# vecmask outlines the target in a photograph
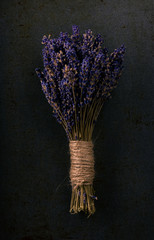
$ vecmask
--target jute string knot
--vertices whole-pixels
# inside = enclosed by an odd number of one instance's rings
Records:
[[[92,141],[71,141],[69,142],[70,152],[71,165],[70,170],[70,178],[72,187],[75,188],[80,185],[91,185],[93,184],[93,180],[95,176],[94,165],[95,164],[94,159],[93,145]]]

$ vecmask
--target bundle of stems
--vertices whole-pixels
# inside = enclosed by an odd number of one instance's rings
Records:
[[[77,121],[76,114],[74,114],[75,119],[74,120],[75,123],[74,126],[69,134],[69,140],[71,141],[75,140],[84,141],[92,141],[92,135],[95,123],[104,103],[102,99],[97,100],[95,96],[90,106],[90,103],[83,107],[80,107],[79,114],[79,121]],[[92,183],[91,185],[86,185],[82,184],[74,188],[72,188],[72,193],[70,207],[70,213],[74,214],[83,211],[87,214],[88,212],[88,217],[92,214],[94,214],[95,210],[94,200],[97,200],[97,196],[96,198],[95,193]],[[66,132],[67,132],[68,128],[67,125],[67,121],[66,123],[62,117],[63,126]]]
[[[111,93],[114,88],[116,88],[123,68],[122,64],[125,51],[124,45],[109,54],[107,48],[102,48],[103,40],[100,34],[95,37],[90,29],[86,30],[82,37],[80,34],[78,26],[74,25],[72,27],[73,34],[70,37],[68,33],[61,32],[59,38],[51,38],[51,35],[43,35],[42,43],[44,46],[42,52],[44,68],[42,72],[39,68],[36,68],[36,72],[40,80],[43,91],[48,102],[53,107],[53,115],[65,130],[69,141],[92,142],[92,136],[95,124],[104,103],[107,99],[111,98]],[[89,214],[89,216],[95,212],[94,200],[98,199],[96,198],[92,183],[87,185],[84,183],[72,187],[72,194],[70,208],[70,213],[79,213],[81,210]]]
[[[74,115],[74,126],[72,127],[72,131],[67,130],[69,129],[67,123],[64,118],[61,111],[59,110],[58,114],[61,121],[61,123],[65,131],[68,132],[68,136],[69,140],[74,140],[91,141],[92,139],[92,135],[96,121],[102,108],[104,101],[101,99],[97,100],[99,99],[94,98],[91,104],[88,104],[83,107],[80,107],[79,112],[79,121],[77,121],[76,112]],[[75,106],[75,112],[77,111]]]

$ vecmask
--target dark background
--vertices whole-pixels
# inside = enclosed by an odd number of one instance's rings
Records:
[[[154,170],[153,131],[153,113],[154,107],[153,94],[152,29],[152,21],[153,1],[147,0],[98,0],[92,1],[74,0],[37,0],[6,0],[0,2],[1,16],[1,94],[1,131],[0,194],[1,201],[0,214],[0,240],[70,240],[149,240],[153,240],[152,176]],[[70,164],[68,143],[64,130],[52,116],[52,110],[42,93],[40,83],[35,73],[35,67],[42,67],[41,49],[42,49],[41,41],[43,34],[52,34],[53,37],[57,37],[60,31],[71,33],[73,24],[79,25],[81,33],[90,28],[94,34],[102,34],[106,46],[110,52],[124,43],[126,47],[125,67],[117,89],[113,93],[113,98],[105,104],[97,122],[93,137],[95,144],[96,175],[94,185],[98,199],[96,203],[96,213],[88,219],[83,213],[76,215],[70,215],[69,210],[71,187],[69,183],[69,168]]]

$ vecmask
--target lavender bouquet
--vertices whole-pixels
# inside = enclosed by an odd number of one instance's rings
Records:
[[[81,37],[78,26],[74,25],[72,27],[72,34],[70,37],[68,33],[60,32],[60,36],[57,38],[52,38],[51,35],[43,36],[42,43],[44,47],[42,51],[44,68],[42,72],[39,68],[36,68],[36,72],[40,80],[43,91],[48,102],[52,107],[53,111],[53,115],[64,128],[66,132],[69,143],[71,163],[70,170],[70,180],[72,187],[72,194],[70,206],[70,213],[77,213],[83,211],[89,214],[89,216],[95,212],[94,200],[97,199],[93,187],[93,181],[95,176],[94,165],[94,159],[92,135],[95,124],[101,109],[105,101],[110,98],[112,90],[117,87],[119,77],[121,76],[123,59],[125,51],[124,44],[119,48],[114,50],[113,53],[109,54],[107,48],[103,47],[103,40],[100,34],[95,37],[89,28]]]

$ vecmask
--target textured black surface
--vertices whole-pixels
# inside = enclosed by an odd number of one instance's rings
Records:
[[[1,0],[0,6],[1,12],[1,97],[2,101],[1,108],[1,133],[0,190],[1,205],[0,210],[1,227],[0,240],[79,240],[153,240],[153,230],[152,183],[154,154],[153,147],[154,140],[153,135],[153,111],[154,107],[153,92],[152,32],[152,15],[153,5],[152,0],[110,0],[98,0],[92,1],[74,0],[58,1],[50,0],[39,1],[29,0]],[[71,32],[72,23],[79,25],[82,32],[90,27],[95,34],[101,33],[110,52],[124,43],[126,47],[125,68],[118,87],[113,94],[113,98],[105,104],[94,130],[96,168],[95,188],[98,199],[96,203],[96,214],[88,219],[82,213],[78,215],[70,215],[69,210],[71,191],[68,178],[69,168],[69,154],[68,144],[65,133],[62,128],[52,116],[52,111],[41,90],[40,83],[35,73],[35,67],[42,66],[41,51],[42,47],[41,40],[43,35],[51,33],[54,38],[62,31]]]

